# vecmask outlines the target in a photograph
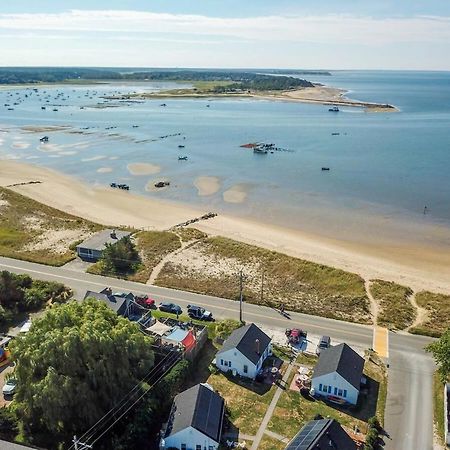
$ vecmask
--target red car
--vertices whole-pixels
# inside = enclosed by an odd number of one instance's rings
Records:
[[[137,296],[136,295],[135,300],[138,304],[150,309],[152,309],[156,308],[155,304],[155,300],[146,295],[142,295],[144,296]]]

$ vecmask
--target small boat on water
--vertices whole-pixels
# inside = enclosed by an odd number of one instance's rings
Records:
[[[162,188],[166,186],[169,186],[170,184],[170,182],[168,181],[161,181],[156,183],[153,185],[157,188]]]
[[[337,136],[341,134],[338,132],[332,132],[331,135],[333,136]]]
[[[168,105],[165,103],[160,104],[161,107],[165,107]]]
[[[56,108],[54,108],[53,111],[56,112],[59,110]]]
[[[328,109],[330,110],[327,111],[332,112],[339,112],[339,108],[336,106],[334,106]]]
[[[254,153],[259,154],[267,154],[268,152],[268,150],[264,148],[257,147],[256,146],[253,150]]]
[[[178,160],[181,161],[185,161],[189,158],[186,156],[178,156]]]
[[[41,110],[46,110],[46,107],[45,106],[41,106]]]
[[[182,144],[178,145],[178,148],[185,148],[185,145],[180,145]]]
[[[322,167],[321,170],[324,171],[330,171],[330,168],[328,167]]]
[[[49,137],[47,136],[43,136],[45,137],[40,138],[40,142],[47,142],[49,141]]]

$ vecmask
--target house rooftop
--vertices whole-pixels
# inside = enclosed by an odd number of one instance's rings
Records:
[[[221,441],[220,440],[224,410],[224,400],[206,384],[199,384],[177,395],[174,399],[171,412],[170,423],[166,431],[166,438],[189,427],[192,427],[217,442]]]
[[[257,364],[261,357],[261,356],[269,345],[271,341],[270,337],[268,336],[259,328],[255,324],[251,323],[240,328],[232,332],[230,336],[226,340],[218,353],[219,354],[234,348],[238,350],[248,359],[253,363]]]
[[[105,292],[101,292],[87,291],[83,299],[84,301],[88,298],[94,298],[103,302],[110,308],[116,312],[117,314],[121,315],[125,314],[127,298],[131,295],[129,294],[125,297],[120,297],[106,294]]]
[[[32,448],[30,447],[21,445],[13,443],[8,441],[0,440],[0,449],[3,450],[23,450],[27,449],[28,450]]]
[[[107,229],[99,232],[95,234],[78,245],[77,244],[77,248],[91,249],[92,250],[102,251],[106,248],[106,244],[112,244],[116,243],[125,237],[129,236],[131,233],[126,231],[118,230]]]
[[[359,390],[364,366],[364,359],[354,351],[351,347],[344,343],[340,344],[321,351],[318,361],[314,369],[313,378],[336,372],[339,374],[354,387]]]
[[[313,420],[307,423],[291,441],[284,450],[356,450],[357,448],[356,444],[344,430],[338,422],[333,419],[322,419],[318,420]]]

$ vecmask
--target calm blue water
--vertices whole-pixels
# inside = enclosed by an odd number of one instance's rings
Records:
[[[127,182],[133,191],[146,195],[204,206],[211,210],[228,212],[301,228],[345,227],[351,217],[381,217],[423,223],[424,204],[429,210],[426,221],[450,228],[450,73],[428,72],[382,72],[338,71],[327,77],[312,77],[314,81],[351,90],[349,97],[361,100],[394,104],[400,109],[400,113],[367,113],[357,108],[341,108],[340,113],[330,113],[327,106],[243,99],[179,100],[151,100],[141,103],[117,103],[118,107],[102,109],[90,108],[102,100],[98,96],[115,91],[124,92],[162,88],[155,84],[147,85],[39,87],[38,93],[24,89],[0,90],[0,157],[16,159],[57,169],[96,184],[107,185],[112,181]],[[198,176],[214,176],[220,179],[221,189],[211,196],[200,197],[193,183]],[[250,150],[240,148],[241,144],[255,141],[272,142],[289,151],[257,156]],[[127,169],[127,163],[146,162],[161,166],[161,173],[134,177]],[[236,185],[248,193],[244,203],[232,204],[224,201],[223,192]],[[28,126],[68,125],[66,130],[31,133],[19,127]],[[156,192],[146,190],[145,186],[159,180],[171,180],[171,188]],[[38,138],[46,133],[50,138],[49,145],[40,145]],[[178,161],[180,153],[190,157],[186,162]],[[178,133],[182,135],[159,139],[165,135]],[[321,172],[321,166],[330,167],[330,172]],[[15,109],[9,112],[5,103]]]

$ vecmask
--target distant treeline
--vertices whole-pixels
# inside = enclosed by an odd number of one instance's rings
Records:
[[[281,90],[294,89],[300,87],[310,87],[314,85],[306,80],[290,76],[279,75],[280,71],[271,71],[274,75],[249,71],[225,70],[148,70],[124,71],[124,69],[67,68],[0,68],[0,84],[49,83],[63,82],[73,80],[123,80],[186,81],[229,82],[230,84],[213,87],[215,92],[224,92],[235,90]]]

